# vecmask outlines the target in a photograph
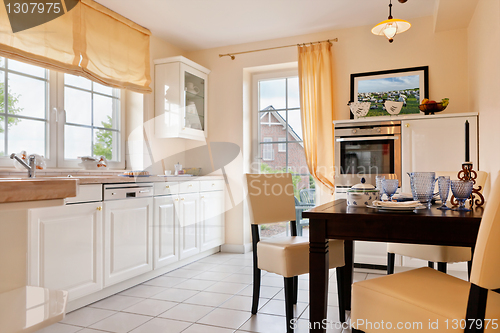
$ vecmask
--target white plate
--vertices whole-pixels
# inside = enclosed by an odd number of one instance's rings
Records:
[[[397,211],[411,211],[419,209],[423,209],[427,208],[426,206],[422,205],[414,207],[391,207],[375,206],[369,205],[365,207],[372,208],[374,208],[378,210]]]

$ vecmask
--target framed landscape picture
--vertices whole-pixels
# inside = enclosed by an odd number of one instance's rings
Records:
[[[420,114],[419,105],[424,98],[428,98],[429,94],[428,80],[428,66],[422,67],[418,67],[351,74],[350,91],[350,102],[370,102],[370,108],[365,117],[384,116],[390,115],[385,109],[384,103],[388,100],[390,101],[403,102],[400,114]],[[351,112],[350,116],[352,120],[354,116]]]

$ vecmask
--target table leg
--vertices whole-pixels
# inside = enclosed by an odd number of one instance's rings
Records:
[[[328,285],[329,271],[329,246],[326,237],[326,220],[322,220],[310,219],[309,224],[309,232],[310,248],[309,261],[310,287],[309,291],[310,301],[310,332],[324,333],[326,328],[322,325],[327,317]]]
[[[343,270],[344,276],[344,288],[345,310],[351,310],[351,298],[353,278],[354,258],[354,241],[350,240],[344,240],[344,247],[345,265]]]

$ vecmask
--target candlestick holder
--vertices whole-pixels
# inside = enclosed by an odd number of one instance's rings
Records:
[[[473,170],[473,164],[470,162],[464,162],[462,165],[462,170],[459,171],[457,175],[458,179],[465,181],[472,181],[474,185],[476,184],[477,172]],[[482,186],[473,187],[473,189],[470,198],[468,199],[471,210],[474,206],[478,207],[482,207],[485,202],[483,195],[479,192],[482,190]],[[452,195],[450,202],[455,206],[459,204],[457,199]]]

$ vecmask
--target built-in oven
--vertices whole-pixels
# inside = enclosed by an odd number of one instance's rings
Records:
[[[361,178],[365,178],[367,183],[375,185],[377,175],[385,176],[388,179],[401,179],[401,121],[384,121],[380,122],[356,122],[335,124],[335,184],[338,189],[345,189],[361,182]]]

